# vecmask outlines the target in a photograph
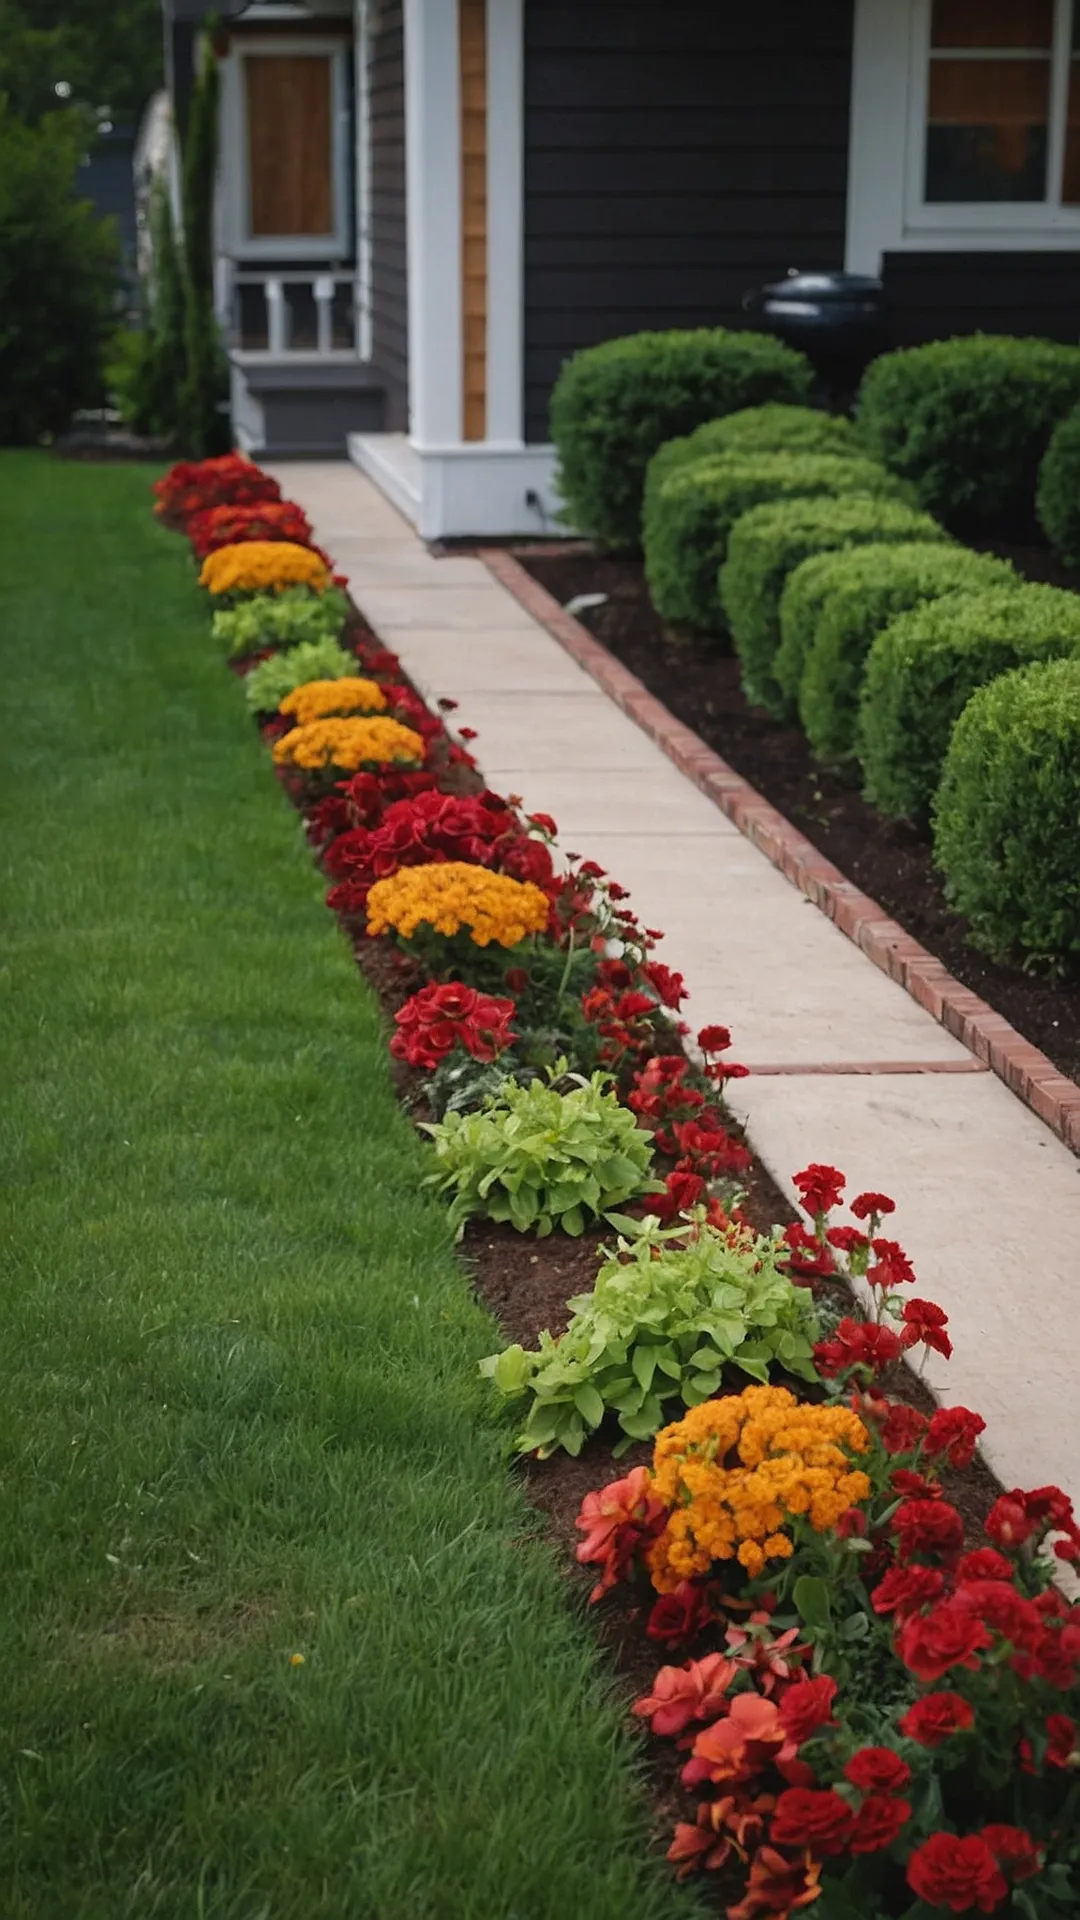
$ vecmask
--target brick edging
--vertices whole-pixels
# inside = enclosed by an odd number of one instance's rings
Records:
[[[952,977],[944,966],[852,882],[768,801],[668,709],[533,578],[509,551],[482,547],[478,555],[493,575],[678,767],[788,879],[879,967],[988,1067],[1075,1152],[1080,1154],[1080,1088],[1053,1066],[1049,1059],[981,998]]]

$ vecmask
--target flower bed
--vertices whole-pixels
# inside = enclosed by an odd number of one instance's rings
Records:
[[[689,1656],[658,1671],[633,1708],[660,1744],[676,1742],[687,1817],[677,1822],[668,1855],[679,1874],[712,1873],[730,1920],[819,1909],[834,1920],[911,1920],[949,1911],[1068,1915],[1079,1896],[1080,1618],[1051,1584],[1055,1561],[1080,1559],[1080,1531],[1057,1488],[1000,1495],[985,1518],[989,1545],[967,1535],[953,1486],[971,1471],[983,1420],[969,1409],[921,1407],[901,1357],[916,1348],[950,1352],[945,1314],[918,1295],[903,1248],[882,1230],[893,1204],[884,1194],[855,1195],[847,1223],[835,1219],[845,1184],[837,1170],[812,1164],[796,1177],[806,1221],[757,1232],[740,1196],[750,1158],[722,1106],[732,1038],[725,1027],[703,1028],[687,1053],[683,980],[654,957],[659,932],[640,927],[621,888],[588,859],[556,863],[554,822],[484,789],[467,738],[423,707],[392,656],[354,626],[348,630],[366,710],[333,713],[334,692],[288,693],[263,733],[368,970],[400,980],[390,1051],[419,1084],[434,1145],[432,1176],[459,1225],[478,1218],[484,1237],[512,1234],[596,1284],[569,1300],[570,1330],[507,1347],[484,1367],[521,1422],[521,1450],[558,1463],[582,1454],[579,1562],[595,1571],[594,1601],[618,1606],[637,1671],[650,1642]],[[628,1474],[601,1486],[609,1442],[632,1449]],[[214,555],[230,584],[242,577],[242,545]],[[871,1301],[866,1319],[853,1308],[852,1285]],[[326,592],[328,575],[311,573],[310,592]]]

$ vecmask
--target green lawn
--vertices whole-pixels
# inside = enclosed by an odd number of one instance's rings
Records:
[[[379,1015],[322,903],[322,886],[209,634],[184,543],[150,519],[147,468],[69,465],[35,454],[0,455],[0,633],[5,695],[0,982],[5,1189],[0,1296],[0,1586],[3,1623],[0,1908],[7,1920],[211,1920],[659,1920],[702,1911],[648,1852],[648,1818],[608,1678],[513,1476],[474,1367],[494,1338],[452,1252],[441,1209],[417,1194],[424,1154],[393,1100]]]

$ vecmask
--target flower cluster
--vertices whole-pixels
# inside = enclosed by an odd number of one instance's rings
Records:
[[[329,718],[295,727],[274,743],[272,751],[275,764],[309,772],[330,766],[348,771],[395,761],[416,766],[424,760],[425,746],[420,736],[394,719],[377,715],[370,718]]]
[[[454,861],[483,865],[546,889],[552,882],[552,861],[546,843],[523,833],[519,818],[507,802],[491,792],[467,797],[430,790],[385,806],[377,823],[342,833],[325,856],[326,869],[338,882],[328,897],[328,904],[337,911],[355,915],[365,910],[368,893],[376,880],[387,878],[404,867]]]
[[[215,596],[237,591],[250,592],[278,591],[299,585],[321,592],[331,586],[331,574],[323,559],[309,548],[284,541],[246,541],[220,548],[205,558],[200,575],[200,584]]]
[[[240,454],[233,452],[226,455],[193,462],[183,461],[175,464],[163,478],[153,484],[155,511],[159,517],[184,525],[193,514],[217,505],[272,502],[280,499],[279,483]]]
[[[200,561],[221,547],[251,541],[285,541],[312,548],[312,529],[303,511],[293,503],[275,500],[233,503],[206,507],[188,515],[185,529],[195,555]]]
[[[408,940],[422,924],[446,939],[464,931],[479,948],[494,943],[507,949],[516,946],[529,935],[543,933],[548,921],[548,898],[534,885],[463,862],[454,861],[406,868],[374,884],[368,895],[368,934],[377,935],[392,930]]]
[[[458,983],[432,984],[413,994],[395,1016],[396,1030],[390,1041],[391,1054],[412,1067],[432,1071],[457,1048],[462,1048],[476,1061],[491,1063],[512,1045],[515,1037],[511,1024],[515,1010],[514,1000],[490,996]]]
[[[358,712],[369,713],[383,712],[388,703],[382,688],[372,680],[357,676],[342,676],[341,678],[309,681],[295,688],[280,701],[278,709],[280,714],[290,717],[296,726],[303,727],[326,717]]]

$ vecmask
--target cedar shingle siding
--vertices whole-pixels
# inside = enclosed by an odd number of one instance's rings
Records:
[[[549,392],[563,360],[577,348],[641,328],[741,323],[743,293],[793,266],[827,268],[843,265],[853,0],[750,0],[743,6],[712,0],[525,0],[525,327],[526,438],[545,441]]]
[[[407,295],[404,110],[403,24],[401,0],[377,0],[373,13],[369,71],[371,138],[372,296],[372,363],[386,379],[386,430],[403,431],[408,424]]]

